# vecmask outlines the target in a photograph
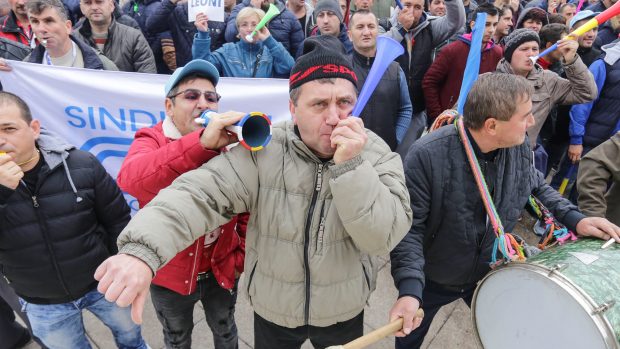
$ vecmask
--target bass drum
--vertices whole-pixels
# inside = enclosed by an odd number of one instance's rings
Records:
[[[590,349],[609,348],[620,349],[620,247],[616,244],[601,250],[603,240],[581,239],[574,242],[551,248],[523,263],[515,262],[493,270],[479,283],[473,297],[472,308],[472,318],[474,329],[482,347],[488,349]]]

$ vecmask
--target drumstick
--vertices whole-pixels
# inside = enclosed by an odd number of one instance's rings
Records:
[[[363,336],[343,345],[337,346],[331,346],[325,349],[361,349],[366,347],[402,329],[403,323],[403,318],[398,318],[390,323]],[[424,312],[420,307],[416,312],[414,319],[415,318],[424,318]]]
[[[614,238],[610,238],[609,240],[602,245],[601,249],[605,249],[610,246],[615,242],[615,239]]]

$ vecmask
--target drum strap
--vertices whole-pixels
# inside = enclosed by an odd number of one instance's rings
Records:
[[[505,232],[500,218],[497,212],[478,161],[476,157],[471,143],[466,133],[462,118],[458,117],[455,123],[457,129],[471,168],[489,219],[493,227],[496,238],[494,244],[492,258],[490,265],[494,267],[504,262],[508,262],[516,260],[524,261],[525,259],[523,248],[510,233]],[[497,251],[500,251],[503,256],[503,260],[497,261]]]

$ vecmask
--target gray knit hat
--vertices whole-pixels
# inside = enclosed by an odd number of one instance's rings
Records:
[[[511,59],[514,52],[520,45],[527,42],[534,41],[540,45],[540,39],[537,33],[530,29],[521,28],[514,31],[506,37],[505,43],[504,54],[504,58],[509,62],[511,62]]]
[[[320,0],[315,7],[313,11],[313,14],[315,21],[318,14],[322,11],[329,11],[334,13],[341,23],[343,22],[343,15],[339,3],[335,0]]]

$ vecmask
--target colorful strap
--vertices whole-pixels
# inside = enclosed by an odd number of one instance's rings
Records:
[[[523,248],[514,238],[511,234],[505,232],[500,218],[497,212],[483,174],[478,161],[475,155],[472,144],[467,136],[463,122],[461,117],[456,119],[455,126],[458,131],[462,142],[478,188],[488,216],[493,227],[496,238],[494,245],[491,263],[492,268],[504,262],[508,262],[516,260],[524,261],[525,259]],[[503,254],[503,260],[497,261],[497,253],[498,250]]]

